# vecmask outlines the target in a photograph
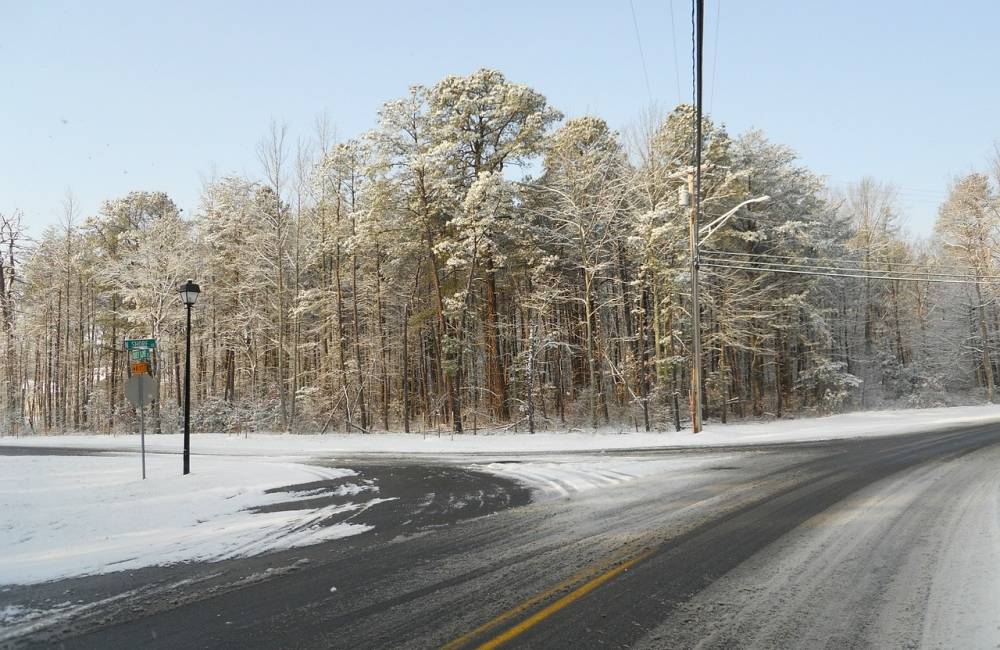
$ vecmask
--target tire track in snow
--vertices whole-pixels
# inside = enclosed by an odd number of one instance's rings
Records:
[[[470,469],[487,472],[521,481],[548,498],[570,497],[576,494],[615,487],[653,475],[668,473],[678,474],[687,471],[703,469],[709,465],[733,459],[736,455],[712,453],[687,456],[651,459],[647,457],[618,457],[598,458],[587,456],[554,461],[550,458],[544,458],[497,462],[472,465]]]

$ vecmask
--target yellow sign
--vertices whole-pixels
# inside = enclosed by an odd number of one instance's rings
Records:
[[[131,371],[133,375],[148,374],[150,370],[149,363],[145,361],[140,361],[138,362],[133,362],[131,365]]]

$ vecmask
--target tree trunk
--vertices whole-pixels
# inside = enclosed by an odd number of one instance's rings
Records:
[[[985,311],[981,289],[978,276],[976,279],[976,295],[978,303],[979,324],[980,334],[982,341],[982,362],[986,388],[986,397],[989,402],[994,402],[994,375],[989,350],[990,344],[986,321]]]
[[[490,267],[486,273],[483,331],[485,346],[485,359],[487,386],[489,392],[491,408],[494,419],[505,422],[510,419],[507,396],[506,372],[499,346],[499,329],[497,311],[496,270]]]

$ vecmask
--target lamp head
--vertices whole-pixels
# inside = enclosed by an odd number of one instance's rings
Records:
[[[184,284],[180,285],[178,290],[184,303],[189,306],[194,306],[200,292],[200,287],[189,278]]]

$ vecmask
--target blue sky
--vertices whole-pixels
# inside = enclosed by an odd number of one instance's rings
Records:
[[[591,1],[424,2],[31,2],[0,0],[0,212],[23,209],[32,235],[58,220],[67,188],[74,193],[82,217],[95,212],[102,200],[136,190],[166,190],[188,214],[196,211],[202,179],[215,173],[259,174],[254,148],[272,118],[289,123],[293,137],[308,137],[318,115],[325,114],[344,139],[374,126],[377,108],[415,83],[432,84],[443,76],[492,66],[540,91],[569,116],[594,113],[619,130],[635,122],[651,100],[666,108],[690,97],[690,2],[679,0],[633,0],[650,81],[647,89],[628,0]],[[707,0],[706,107],[735,134],[753,126],[800,152],[803,162],[839,187],[867,174],[898,185],[909,231],[928,234],[950,178],[984,166],[1000,133],[999,2],[980,2]]]

